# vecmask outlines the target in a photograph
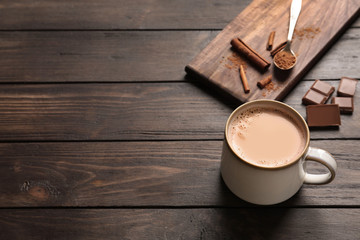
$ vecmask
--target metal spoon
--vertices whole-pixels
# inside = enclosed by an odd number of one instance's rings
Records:
[[[284,49],[277,53],[274,57],[274,63],[277,68],[284,70],[288,70],[292,68],[293,68],[296,63],[296,56],[292,50],[291,49],[291,42],[296,23],[301,10],[302,2],[302,0],[293,0],[291,5],[290,14],[289,30],[287,40],[287,42],[284,48]],[[289,58],[290,57],[294,59],[294,60],[292,64],[287,64],[287,66],[283,66],[280,61],[279,61],[281,57],[284,57],[284,55],[288,55],[290,54]]]

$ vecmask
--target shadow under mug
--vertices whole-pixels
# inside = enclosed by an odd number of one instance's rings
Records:
[[[301,187],[303,183],[308,184],[325,184],[329,183],[334,179],[337,166],[336,162],[332,155],[326,151],[318,148],[309,147],[310,137],[310,133],[307,124],[301,115],[294,109],[288,105],[278,101],[272,100],[255,100],[250,102],[246,103],[235,109],[228,119],[226,124],[220,168],[222,177],[228,188],[236,195],[240,198],[248,202],[261,205],[268,205],[280,203],[292,197]],[[296,160],[284,165],[276,167],[268,166],[259,166],[252,164],[238,156],[231,145],[229,139],[229,127],[234,118],[243,112],[252,108],[273,109],[281,111],[287,114],[293,119],[297,121],[304,132],[305,147]],[[330,171],[322,174],[311,174],[306,172],[305,165],[307,161],[315,161],[325,166]]]

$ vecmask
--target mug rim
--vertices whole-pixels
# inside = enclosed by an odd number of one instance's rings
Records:
[[[309,147],[310,137],[310,133],[309,128],[305,120],[301,115],[299,112],[289,105],[282,102],[276,100],[264,99],[257,99],[259,100],[254,100],[244,103],[235,109],[230,115],[227,120],[225,128],[225,141],[231,151],[235,156],[238,160],[240,160],[245,163],[256,168],[271,170],[275,170],[289,167],[299,162],[306,153]],[[246,107],[244,106],[253,105],[258,103],[261,102],[269,102],[273,104],[276,104],[281,105],[289,110],[295,114],[295,115],[302,124],[306,133],[306,142],[304,147],[301,153],[297,155],[296,156],[295,160],[287,164],[278,166],[266,166],[258,165],[248,161],[245,159],[241,157],[235,152],[228,139],[228,131],[231,120],[232,121],[233,117],[236,113],[240,111],[240,109]]]

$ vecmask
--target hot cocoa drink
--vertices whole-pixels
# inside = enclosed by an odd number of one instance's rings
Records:
[[[337,165],[335,160],[330,153],[322,149],[310,147],[310,132],[307,124],[298,112],[286,104],[272,100],[261,99],[248,102],[243,104],[233,111],[226,123],[225,132],[225,137],[222,151],[220,168],[222,177],[225,183],[234,194],[244,200],[252,203],[266,205],[279,203],[288,199],[298,191],[304,183],[309,184],[325,184],[331,182],[335,177]],[[315,161],[327,168],[328,172],[321,174],[312,174],[306,171],[305,166],[306,161]]]
[[[257,107],[246,110],[233,118],[229,125],[228,132],[229,143],[237,155],[248,163],[258,166],[265,167],[280,167],[291,163],[298,159],[305,148],[306,143],[305,130],[299,122],[281,110]]]

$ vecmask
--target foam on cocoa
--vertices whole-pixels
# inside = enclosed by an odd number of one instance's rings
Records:
[[[295,161],[303,150],[305,146],[306,139],[304,131],[299,122],[281,110],[262,108],[251,108],[234,117],[230,124],[228,129],[229,143],[237,155],[246,161],[255,165],[266,167],[274,167],[283,166]]]

